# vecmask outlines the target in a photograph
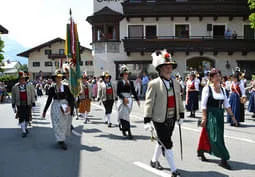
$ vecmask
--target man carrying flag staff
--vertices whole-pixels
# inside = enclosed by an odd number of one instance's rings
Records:
[[[155,128],[157,134],[158,142],[155,148],[154,154],[150,163],[150,165],[154,168],[161,170],[162,168],[158,160],[162,152],[166,158],[172,173],[172,177],[180,176],[180,173],[178,172],[174,162],[174,157],[172,148],[173,144],[172,139],[171,140],[173,130],[174,130],[175,123],[177,120],[180,126],[184,117],[184,108],[181,97],[180,86],[176,80],[171,78],[172,70],[176,68],[177,66],[176,62],[172,60],[171,55],[165,50],[156,52],[152,53],[153,61],[153,65],[159,73],[159,77],[149,82],[146,94],[146,97],[144,105],[144,124],[145,130],[153,131],[153,127],[151,123],[152,122]]]

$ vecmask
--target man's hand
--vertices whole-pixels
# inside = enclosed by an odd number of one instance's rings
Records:
[[[177,121],[178,125],[182,125],[183,123],[183,118],[181,118]]]
[[[16,107],[13,107],[13,112],[16,113],[17,113],[17,111]]]
[[[153,127],[151,123],[145,123],[144,126],[145,131],[153,131],[154,128]]]

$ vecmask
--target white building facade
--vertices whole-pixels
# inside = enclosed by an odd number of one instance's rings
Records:
[[[67,60],[65,54],[64,55],[65,44],[65,40],[60,38],[57,38],[23,52],[17,55],[20,56],[27,57],[28,59],[28,71],[31,75],[31,79],[35,80],[41,77],[44,78],[48,78],[53,74],[55,73],[56,69],[60,69],[61,65],[63,70],[66,64],[67,64]],[[80,68],[81,72],[85,72],[89,75],[94,75],[94,70],[92,54],[92,50],[81,46],[81,57]]]
[[[248,17],[250,12],[246,0],[206,0],[202,1],[194,0],[187,0],[183,1],[175,0],[113,0],[115,1],[94,0],[94,14],[86,19],[92,26],[93,41],[92,42],[94,58],[95,75],[100,75],[102,71],[109,71],[112,75],[114,79],[118,79],[118,75],[120,65],[127,64],[132,73],[130,78],[134,78],[143,72],[151,73],[156,72],[151,65],[151,53],[156,50],[167,49],[178,64],[176,72],[183,74],[191,70],[196,70],[203,75],[205,71],[213,67],[220,69],[224,75],[231,75],[233,68],[238,66],[249,75],[253,74],[252,67],[255,63],[255,49],[254,30],[250,28]]]

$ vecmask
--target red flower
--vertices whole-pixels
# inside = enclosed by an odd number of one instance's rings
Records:
[[[165,59],[168,59],[170,56],[169,52],[168,54],[167,52],[164,56]]]

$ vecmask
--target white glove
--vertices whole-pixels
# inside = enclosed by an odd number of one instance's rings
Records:
[[[180,118],[177,122],[178,125],[182,125],[183,123],[183,118]]]
[[[16,107],[13,107],[14,114],[15,113],[17,113],[17,111]]]
[[[151,123],[145,123],[144,126],[145,131],[153,131],[154,128],[153,127]]]

